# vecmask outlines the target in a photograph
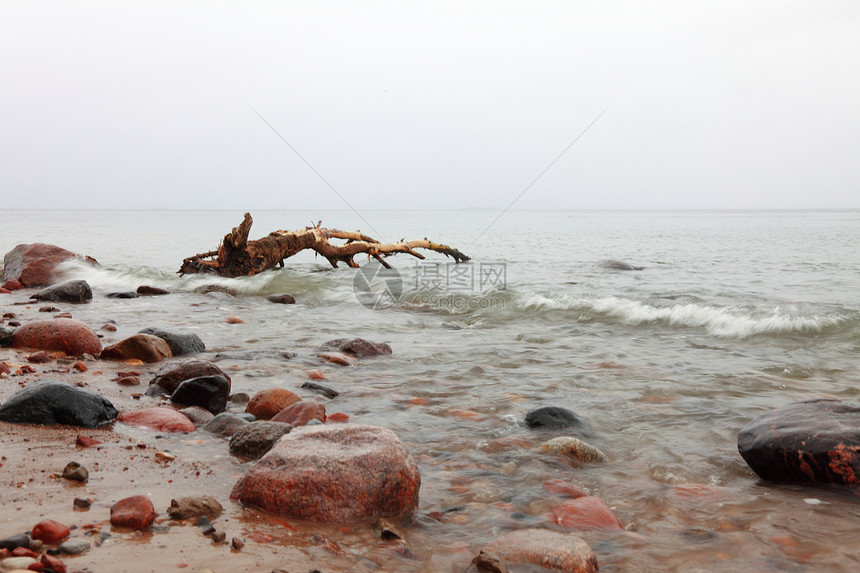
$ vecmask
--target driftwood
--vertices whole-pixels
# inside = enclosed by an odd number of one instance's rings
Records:
[[[325,228],[321,224],[294,231],[275,231],[260,239],[247,240],[254,219],[246,212],[243,222],[226,235],[217,250],[199,254],[184,259],[178,274],[213,273],[227,277],[251,276],[279,266],[284,267],[284,260],[305,249],[310,249],[326,258],[335,268],[340,261],[355,269],[359,266],[354,260],[355,255],[364,254],[375,259],[386,268],[392,268],[383,258],[398,253],[407,253],[421,259],[426,258],[413,249],[419,248],[431,250],[454,258],[455,262],[468,261],[468,257],[455,248],[432,242],[427,239],[392,243],[382,243],[359,232],[351,232]],[[332,244],[329,239],[341,239],[347,242],[341,245]]]

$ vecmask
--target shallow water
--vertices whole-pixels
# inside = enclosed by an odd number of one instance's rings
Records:
[[[196,331],[207,344],[206,358],[231,350],[293,351],[291,361],[275,356],[218,361],[232,373],[234,391],[252,392],[272,385],[301,386],[307,369],[323,367],[330,385],[343,393],[326,404],[328,412],[346,412],[354,422],[382,425],[396,432],[417,458],[422,475],[420,514],[454,508],[439,524],[422,517],[407,533],[418,559],[397,561],[397,569],[455,571],[469,562],[473,548],[518,524],[546,524],[545,513],[560,500],[542,487],[548,479],[564,479],[608,501],[625,527],[623,533],[580,533],[597,552],[602,571],[724,571],[736,568],[758,571],[853,571],[860,568],[860,500],[851,492],[760,483],[737,453],[737,433],[752,417],[789,402],[824,394],[857,400],[860,354],[860,212],[510,212],[483,233],[497,212],[408,212],[325,212],[323,223],[392,240],[425,237],[453,245],[474,258],[457,268],[432,253],[423,263],[399,254],[395,259],[404,293],[392,306],[372,311],[357,302],[353,269],[336,269],[304,252],[284,269],[244,279],[175,275],[183,257],[215,248],[223,235],[241,221],[241,212],[18,212],[0,232],[3,253],[19,242],[47,241],[98,258],[101,268],[69,264],[64,276],[89,280],[98,301],[74,309],[75,317],[95,325],[117,321],[116,341],[150,325]],[[537,433],[521,424],[527,410],[549,404],[567,406],[589,421],[596,435],[586,440],[608,454],[608,464],[576,467],[533,448],[558,433]],[[320,364],[313,351],[327,339],[357,336],[391,344],[395,354],[344,368]],[[252,237],[317,222],[318,213],[256,212]],[[173,447],[237,472],[243,468],[204,441],[185,445],[176,437]],[[131,290],[142,283],[165,287],[174,295],[124,300],[102,298],[109,291]],[[239,291],[239,297],[195,294],[193,287],[215,282]],[[613,258],[644,267],[638,271],[613,271],[597,263]],[[293,293],[297,305],[271,305],[263,294]],[[243,317],[244,324],[226,324],[229,314]]]

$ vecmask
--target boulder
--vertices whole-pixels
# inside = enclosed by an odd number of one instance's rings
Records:
[[[214,417],[212,420],[205,424],[202,429],[213,434],[223,437],[231,437],[241,428],[251,422],[232,413],[226,412],[222,412]]]
[[[91,428],[98,427],[109,423],[117,418],[118,412],[110,401],[94,392],[55,380],[43,379],[19,391],[0,407],[0,421],[44,425],[63,424]]]
[[[301,397],[289,390],[279,387],[273,387],[256,392],[247,405],[245,411],[253,415],[259,419],[269,419],[276,415],[287,407],[297,402],[301,401]]]
[[[159,431],[172,432],[191,432],[195,431],[196,427],[192,421],[186,416],[178,411],[171,408],[159,407],[153,407],[124,413],[116,420],[132,426],[145,427]]]
[[[205,351],[205,345],[200,337],[196,333],[182,332],[152,327],[149,327],[139,331],[139,334],[145,334],[155,336],[164,340],[169,346],[174,356],[179,356]]]
[[[92,299],[92,291],[88,283],[83,280],[73,280],[43,289],[33,295],[29,298],[41,301],[73,303],[77,304],[87,302]]]
[[[155,509],[149,498],[143,495],[138,495],[125,498],[117,502],[111,507],[110,514],[110,522],[113,527],[125,527],[137,530],[145,529],[151,526],[157,516]]]
[[[204,360],[187,360],[178,364],[169,364],[160,369],[156,374],[155,378],[150,382],[150,386],[155,385],[161,387],[168,394],[172,394],[180,383],[186,380],[199,377],[213,375],[219,375],[231,381],[228,375],[212,362]]]
[[[749,422],[740,432],[738,438],[738,449],[742,457],[756,474],[763,479],[776,482],[827,483],[856,487],[860,484],[860,404],[837,399],[826,398],[796,402],[766,413]]]
[[[292,295],[288,294],[274,294],[266,297],[267,301],[279,304],[296,304],[296,299]]]
[[[221,413],[226,409],[230,388],[230,382],[221,375],[211,375],[186,380],[180,383],[172,394],[171,399],[174,403],[186,406],[198,406],[207,410],[213,414]]]
[[[69,318],[60,318],[52,320],[44,320],[29,322],[16,329],[12,341],[12,346],[18,348],[35,348],[61,351],[70,356],[79,356],[85,354],[98,355],[101,351],[101,343],[96,333],[84,323]]]
[[[230,441],[229,448],[231,454],[241,459],[248,460],[255,460],[260,458],[270,450],[281,437],[289,433],[294,428],[289,424],[280,422],[262,421],[255,421],[247,424],[236,430]]]
[[[55,278],[54,272],[57,265],[69,259],[76,258],[98,264],[92,257],[85,257],[53,245],[38,243],[32,244],[19,244],[4,256],[4,281],[16,280],[26,287],[40,286],[50,284]]]
[[[379,355],[388,355],[392,353],[392,349],[388,344],[382,343],[377,343],[358,338],[348,339],[334,339],[325,343],[318,349],[322,352],[340,352],[358,358],[369,357]]]
[[[326,422],[326,413],[325,406],[319,403],[306,401],[299,401],[287,407],[273,417],[271,421],[288,423],[294,427],[305,426],[312,418],[324,423]]]
[[[173,356],[170,347],[164,340],[155,336],[144,334],[136,334],[117,343],[103,349],[101,355],[101,359],[112,359],[121,360],[138,359],[147,363],[154,363]]]
[[[54,520],[46,519],[37,523],[32,529],[30,536],[33,539],[39,540],[48,545],[56,545],[70,534],[70,528]]]
[[[583,496],[566,500],[557,506],[551,513],[553,523],[565,527],[584,531],[599,530],[615,530],[623,528],[607,503],[598,497],[590,496]]]
[[[544,406],[532,410],[527,413],[525,417],[525,423],[529,428],[538,429],[570,429],[575,431],[581,435],[592,436],[593,432],[589,424],[578,415],[572,411],[563,407],[551,406]]]
[[[583,540],[575,536],[545,529],[522,529],[503,534],[483,548],[484,552],[499,557],[505,564],[543,567],[547,570],[569,573],[597,573],[599,569],[596,555],[589,545]]]
[[[238,481],[231,494],[232,499],[273,513],[320,522],[343,523],[401,515],[417,509],[421,478],[415,461],[395,434],[387,429],[362,425],[340,424],[297,428],[285,436]]]

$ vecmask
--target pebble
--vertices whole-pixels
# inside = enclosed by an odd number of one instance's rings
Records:
[[[212,534],[212,538],[213,542],[217,543],[221,543],[225,541],[226,539],[226,533],[222,531],[217,531]]]
[[[91,545],[88,541],[79,539],[72,539],[63,543],[59,546],[60,552],[71,555],[75,555],[83,553],[90,549]]]
[[[10,557],[0,562],[0,566],[5,570],[27,570],[30,565],[37,562],[33,557]]]
[[[245,543],[240,538],[234,537],[231,541],[231,547],[235,550],[239,551],[240,550],[244,547]]]
[[[83,509],[87,509],[92,505],[92,500],[88,499],[80,498],[74,498],[73,504],[75,508]]]
[[[83,466],[77,462],[72,461],[68,463],[64,469],[62,475],[63,478],[75,481],[86,481],[88,478],[88,470]]]

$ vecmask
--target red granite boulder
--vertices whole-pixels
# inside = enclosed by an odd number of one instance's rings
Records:
[[[389,430],[371,426],[344,424],[300,427],[286,435],[237,482],[231,494],[231,499],[277,514],[320,522],[345,523],[387,516],[397,516],[417,509],[421,479],[416,463],[397,436]]]
[[[173,356],[171,349],[167,342],[160,338],[152,335],[142,334],[136,334],[104,349],[101,354],[101,358],[106,359],[115,359],[119,360],[138,359],[148,363],[157,362]]]
[[[17,280],[25,287],[31,287],[45,285],[52,283],[55,277],[55,269],[57,265],[69,259],[76,258],[98,264],[92,257],[85,257],[53,245],[38,243],[31,244],[19,244],[4,256],[4,281]]]
[[[145,529],[151,526],[157,516],[154,506],[148,497],[141,495],[125,498],[117,502],[111,507],[110,514],[110,522],[113,527],[125,527],[137,530]]]
[[[45,320],[29,322],[16,329],[12,341],[12,346],[16,348],[36,348],[48,350],[59,350],[70,356],[78,356],[85,354],[98,355],[101,351],[101,343],[95,332],[84,323],[69,318],[59,318],[52,320]]]
[[[586,542],[578,537],[571,535],[544,529],[523,529],[503,534],[482,549],[485,553],[497,556],[505,564],[543,567],[547,570],[569,573],[595,573],[599,570],[597,558],[594,552]]]
[[[117,418],[117,421],[133,426],[145,427],[160,431],[171,432],[193,432],[196,428],[195,424],[186,416],[180,412],[171,408],[153,407],[124,413]]]
[[[564,501],[553,510],[551,514],[553,522],[564,527],[585,531],[596,530],[609,530],[622,529],[622,526],[606,502],[595,496],[583,496]]]
[[[273,387],[259,391],[251,398],[246,407],[245,411],[253,415],[259,419],[270,419],[289,406],[293,404],[301,401],[301,397],[289,390],[279,387]]]
[[[311,419],[316,419],[323,423],[326,423],[326,413],[325,406],[320,403],[305,401],[299,401],[287,407],[274,416],[271,420],[277,422],[284,422],[290,424],[294,427],[305,426]]]

